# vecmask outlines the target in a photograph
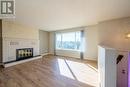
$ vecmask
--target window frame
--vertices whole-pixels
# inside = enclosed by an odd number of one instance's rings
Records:
[[[56,33],[56,37],[55,41],[56,39],[55,43],[56,45],[55,44],[56,48],[55,46],[56,50],[63,50],[76,51],[80,51],[81,47],[78,49],[77,48],[77,44],[76,46],[77,40],[76,41],[77,36],[76,33],[79,32],[80,34],[80,46],[81,44],[81,31],[76,31],[72,32],[66,32],[60,33]],[[66,33],[74,33],[75,34],[74,43],[75,41],[75,46],[74,47],[76,48],[72,49],[67,48],[69,49],[66,48],[63,48],[63,34],[65,34]],[[57,44],[57,35],[60,34],[61,36],[61,47],[60,48],[58,47],[57,46],[56,42]]]

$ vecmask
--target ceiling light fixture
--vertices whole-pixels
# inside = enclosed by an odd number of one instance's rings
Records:
[[[130,38],[130,33],[129,33],[125,36],[128,38]]]

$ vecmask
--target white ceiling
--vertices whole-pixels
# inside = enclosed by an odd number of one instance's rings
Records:
[[[77,27],[91,25],[97,24],[100,21],[108,20],[118,18],[126,17],[130,16],[130,0],[16,0],[16,17],[15,21],[16,21],[23,24],[34,27],[38,29],[46,30],[47,31],[51,31],[65,29],[75,27]]]

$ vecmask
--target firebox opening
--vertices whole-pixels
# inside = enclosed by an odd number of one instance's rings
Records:
[[[33,48],[24,48],[20,49],[16,49],[16,60],[21,60],[33,57]]]

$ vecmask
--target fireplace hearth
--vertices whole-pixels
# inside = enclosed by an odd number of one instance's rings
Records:
[[[16,60],[21,60],[33,57],[33,48],[24,48],[20,49],[16,49]]]

